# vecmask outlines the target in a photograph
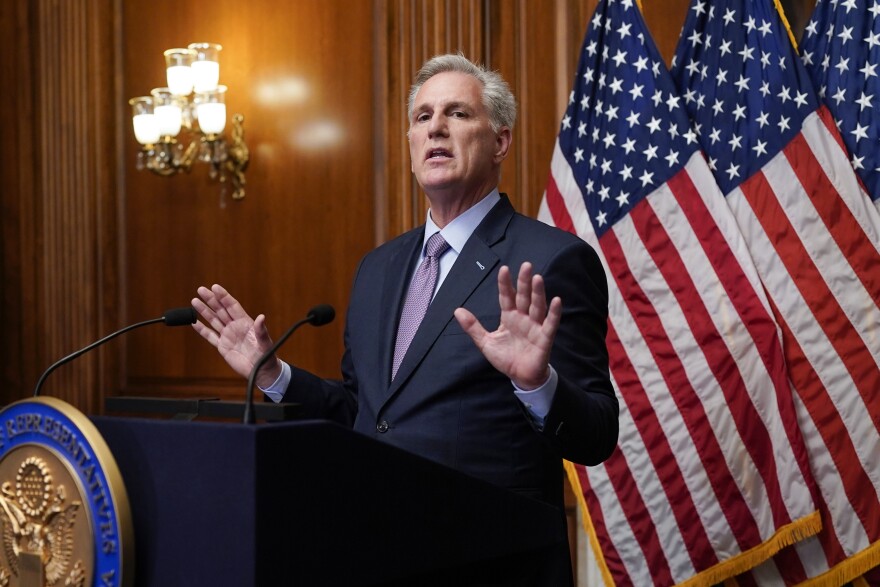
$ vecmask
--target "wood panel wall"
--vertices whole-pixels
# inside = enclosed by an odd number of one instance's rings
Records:
[[[566,103],[584,32],[597,0],[298,0],[293,2],[217,0],[209,5],[191,0],[16,0],[0,4],[0,86],[6,90],[6,106],[0,110],[0,175],[2,179],[0,231],[0,323],[0,401],[5,403],[29,394],[40,373],[56,359],[124,325],[160,315],[165,309],[188,304],[198,285],[221,282],[254,313],[266,312],[271,330],[278,335],[316,303],[333,303],[341,318],[323,329],[304,328],[284,347],[283,357],[325,376],[336,376],[349,285],[358,260],[369,248],[424,221],[425,200],[409,171],[405,103],[412,75],[423,61],[438,52],[459,51],[502,72],[520,101],[514,146],[503,172],[501,187],[524,214],[537,214],[559,121]],[[195,41],[221,42],[221,82],[229,86],[228,108],[245,115],[245,136],[251,152],[246,199],[234,202],[198,163],[190,174],[165,179],[135,168],[136,149],[126,100],[164,84],[163,50]],[[44,389],[91,413],[100,412],[107,395],[242,396],[244,384],[191,329],[156,325],[130,333],[54,372]],[[670,59],[689,2],[642,0],[644,15],[665,58]],[[809,16],[810,0],[784,2],[797,32]]]

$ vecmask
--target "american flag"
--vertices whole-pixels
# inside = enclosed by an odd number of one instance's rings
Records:
[[[861,191],[827,108],[819,104],[806,71],[794,49],[772,0],[692,0],[676,53],[673,73],[710,165],[741,230],[780,328],[799,421],[820,495],[816,496],[824,527],[818,537],[796,545],[797,558],[761,566],[752,577],[762,584],[793,583],[813,578],[839,585],[880,563],[880,395],[880,254],[877,249],[880,215]]]
[[[539,218],[581,236],[599,252],[609,279],[609,347],[611,375],[621,404],[619,447],[604,464],[589,468],[568,464],[569,477],[583,497],[591,524],[591,536],[599,545],[605,578],[619,585],[671,585],[692,579],[700,584],[717,583],[764,560],[785,545],[819,531],[819,519],[812,501],[805,447],[800,439],[776,325],[743,239],[703,157],[673,81],[661,59],[632,0],[602,0],[589,25],[567,110],[562,120]]]
[[[850,156],[850,162],[858,174],[875,206],[880,207],[880,151],[877,146],[880,135],[880,48],[880,3],[874,1],[870,7],[866,0],[818,0],[811,19],[803,35],[801,50],[802,59],[818,94],[832,113]]]

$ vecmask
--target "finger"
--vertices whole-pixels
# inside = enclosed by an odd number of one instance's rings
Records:
[[[512,285],[509,268],[506,266],[499,267],[498,278],[499,304],[502,312],[513,310],[515,309],[515,291]]]
[[[562,303],[561,298],[557,296],[552,299],[546,318],[543,323],[541,328],[542,332],[547,339],[552,344],[561,321],[562,311]]]
[[[520,268],[517,281],[516,302],[517,310],[524,313],[528,313],[531,300],[531,263],[525,261]]]
[[[542,322],[545,318],[547,314],[547,303],[544,282],[542,276],[537,274],[532,277],[532,287],[531,302],[529,310],[530,317],[533,321]]]
[[[462,329],[468,334],[479,349],[483,348],[484,340],[488,333],[473,314],[468,310],[464,308],[457,308],[454,312],[455,317]]]
[[[260,314],[256,319],[253,326],[256,341],[261,353],[266,352],[272,345],[272,341],[265,323],[266,322],[266,318],[264,314]]]
[[[206,323],[210,324],[213,329],[218,332],[222,330],[224,326],[223,322],[218,318],[217,314],[200,299],[198,298],[194,298],[190,301],[193,307]],[[200,288],[199,291],[200,295],[203,289],[207,291],[206,288]]]
[[[213,307],[225,324],[230,321],[242,318],[250,318],[236,298],[235,298],[219,284],[214,284],[211,289],[217,297],[217,305]]]
[[[209,343],[216,348],[219,342],[219,336],[215,331],[198,321],[194,322],[191,327],[203,338]]]

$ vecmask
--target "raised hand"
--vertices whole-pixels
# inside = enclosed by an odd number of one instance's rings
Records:
[[[199,314],[204,322],[198,321],[192,326],[202,337],[215,347],[223,358],[236,372],[244,377],[248,377],[255,363],[271,347],[272,342],[265,325],[265,317],[262,313],[253,320],[243,308],[239,302],[220,285],[215,284],[211,288],[199,287],[197,291],[199,297],[191,299],[192,306]],[[280,362],[276,359],[267,362],[257,375],[256,382],[258,386],[265,388],[270,386],[277,378],[281,370]]]
[[[561,317],[562,305],[560,298],[556,297],[551,301],[548,309],[543,279],[540,275],[532,275],[532,264],[525,262],[520,269],[515,290],[512,285],[509,267],[501,266],[498,275],[499,302],[501,310],[500,324],[496,331],[488,332],[470,311],[463,308],[456,309],[455,316],[461,326],[492,365],[511,379],[520,389],[531,390],[543,385],[549,377],[549,356]]]

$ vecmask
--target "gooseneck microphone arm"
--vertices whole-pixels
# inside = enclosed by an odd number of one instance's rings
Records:
[[[49,374],[61,366],[75,359],[85,353],[124,333],[137,328],[151,324],[162,322],[169,326],[176,326],[195,323],[196,319],[196,313],[194,309],[189,307],[171,309],[165,312],[162,317],[152,319],[144,321],[128,326],[109,335],[59,360],[52,365],[42,374],[35,387],[33,397],[38,397],[42,386]]]
[[[243,421],[244,424],[254,424],[256,420],[254,413],[253,400],[255,381],[258,372],[296,330],[304,324],[309,323],[317,327],[331,322],[335,316],[335,311],[331,305],[321,304],[310,309],[306,317],[293,324],[256,362],[250,373],[247,384]]]

